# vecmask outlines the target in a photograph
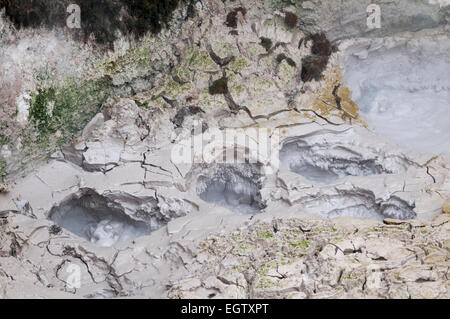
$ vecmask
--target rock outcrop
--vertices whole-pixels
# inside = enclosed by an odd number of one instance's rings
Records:
[[[310,1],[294,1],[296,10],[298,14],[301,26],[307,31],[313,33],[320,31],[325,31],[328,37],[333,41],[359,37],[375,38],[392,36],[398,33],[405,32],[416,32],[421,30],[435,28],[441,25],[447,24],[450,18],[448,11],[445,7],[449,4],[447,0],[429,1],[425,0],[415,1],[408,0],[390,1],[378,1],[374,4],[379,5],[381,17],[381,28],[370,29],[367,25],[367,17],[374,11],[368,10],[369,6],[375,2],[368,0],[352,0],[339,2],[335,2],[326,0],[312,0]]]

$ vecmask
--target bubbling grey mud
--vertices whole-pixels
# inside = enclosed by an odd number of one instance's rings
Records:
[[[365,190],[356,190],[347,191],[340,191],[336,194],[330,195],[325,194],[319,196],[313,200],[309,200],[304,203],[304,210],[309,213],[318,215],[325,218],[348,217],[368,219],[372,219],[381,221],[386,218],[390,218],[404,220],[417,218],[414,211],[415,205],[412,205],[399,198],[392,196],[385,200],[376,199],[373,193]]]
[[[75,198],[68,201],[59,206],[52,209],[49,215],[50,219],[60,226],[75,234],[101,246],[111,246],[118,242],[122,242],[131,240],[148,234],[153,230],[148,224],[141,220],[135,220],[125,213],[116,205],[100,195],[92,194],[86,194],[79,198]]]
[[[321,146],[309,145],[302,139],[297,141],[288,143],[283,146],[280,152],[280,161],[286,164],[290,170],[312,181],[317,182],[329,183],[345,176],[366,176],[392,172],[385,169],[373,159],[364,159],[358,154],[344,148],[327,149]]]
[[[392,48],[382,48],[360,54],[352,54],[346,61],[344,80],[352,90],[352,98],[360,106],[363,116],[375,131],[390,138],[393,142],[416,151],[435,154],[444,153],[450,153],[450,132],[448,122],[450,114],[450,44],[444,39],[435,43],[431,41],[419,44],[411,42]]]
[[[197,180],[197,193],[201,199],[207,202],[219,205],[237,213],[250,214],[255,214],[260,212],[265,206],[262,200],[260,192],[263,176],[260,172],[259,167],[255,164],[219,165],[209,167],[210,172],[205,175],[201,175]]]
[[[384,161],[382,154],[377,154],[376,151],[367,146],[354,143],[356,135],[351,131],[338,133],[328,132],[320,132],[307,136],[290,138],[284,142],[279,154],[280,160],[289,170],[302,176],[313,182],[319,182],[328,184],[346,176],[365,176],[385,174],[393,174],[404,173],[409,165],[406,159],[398,158],[391,158],[387,161]]]
[[[127,194],[114,194],[100,195],[92,191],[84,191],[82,194],[73,196],[59,205],[52,208],[49,214],[49,219],[65,229],[100,246],[104,246],[108,247],[120,242],[126,242],[147,235],[165,225],[174,218],[186,215],[187,211],[183,210],[182,205],[178,205],[180,209],[176,211],[171,207],[165,213],[158,205],[158,199],[152,197],[144,198],[137,198]]]

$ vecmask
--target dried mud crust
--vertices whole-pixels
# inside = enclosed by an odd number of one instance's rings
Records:
[[[168,294],[170,298],[431,298],[449,298],[448,281],[449,257],[450,242],[449,237],[449,214],[441,214],[433,222],[401,221],[386,219],[383,223],[346,219],[328,221],[317,219],[293,219],[275,220],[271,223],[257,223],[244,230],[230,234],[211,236],[202,243],[197,258],[196,270],[189,279],[179,282],[174,282]]]

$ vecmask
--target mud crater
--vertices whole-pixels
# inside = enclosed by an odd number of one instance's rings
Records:
[[[110,247],[119,242],[126,242],[147,235],[165,225],[172,219],[178,217],[183,216],[187,213],[183,211],[175,212],[172,214],[163,213],[158,206],[158,200],[152,197],[146,198],[137,198],[130,195],[118,194],[99,195],[93,191],[88,191],[81,194],[74,195],[59,205],[52,208],[49,213],[48,218],[56,224],[72,233],[100,246]]]
[[[280,151],[280,160],[289,170],[306,178],[314,182],[326,183],[330,183],[346,176],[366,176],[384,174],[402,173],[406,171],[407,163],[400,163],[392,165],[388,168],[383,165],[376,156],[364,157],[359,153],[350,149],[351,146],[340,145],[331,141],[327,143],[326,136],[319,142],[300,137],[291,140],[284,143]]]
[[[260,191],[261,190],[264,177],[259,166],[255,164],[236,164],[234,165],[218,164],[204,169],[197,180],[197,193],[200,198],[206,202],[215,204],[226,208],[236,213],[249,214],[255,214],[261,212],[266,206],[262,199]]]
[[[337,194],[327,195],[323,195],[306,200],[303,204],[304,209],[307,213],[319,215],[325,218],[350,217],[368,219],[373,219],[381,221],[386,218],[398,219],[402,220],[413,219],[417,216],[414,210],[415,204],[410,204],[404,200],[395,196],[392,196],[385,200],[375,198],[375,196],[372,192],[363,190],[342,190]]]

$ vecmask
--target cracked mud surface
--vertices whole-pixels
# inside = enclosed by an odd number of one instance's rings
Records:
[[[350,31],[330,49],[322,79],[302,81],[302,62],[311,56],[315,44],[304,31],[286,26],[284,12],[255,0],[245,0],[246,15],[236,14],[236,27],[223,25],[235,4],[209,0],[197,3],[197,15],[183,22],[179,19],[159,36],[149,36],[108,57],[95,56],[85,47],[58,52],[72,63],[64,69],[50,57],[39,56],[40,40],[55,37],[51,31],[40,37],[24,31],[18,35],[2,32],[9,49],[1,53],[10,60],[15,41],[30,47],[33,54],[17,56],[22,62],[25,96],[20,95],[20,126],[30,130],[27,121],[28,93],[49,85],[63,97],[67,92],[56,85],[64,77],[38,82],[29,71],[48,63],[67,76],[80,71],[74,52],[101,61],[85,75],[91,80],[108,79],[108,97],[96,109],[89,103],[71,106],[75,113],[56,120],[76,126],[73,121],[91,114],[80,130],[62,146],[57,143],[67,133],[62,129],[31,144],[12,136],[9,144],[2,145],[0,155],[5,158],[8,171],[7,184],[0,183],[0,297],[91,298],[137,297],[154,298],[241,298],[256,297],[290,298],[361,297],[390,298],[448,298],[450,161],[448,153],[417,152],[373,129],[366,106],[351,89],[354,82],[345,80],[348,61],[408,45],[420,47],[448,42],[448,27],[432,22],[434,29],[409,32],[412,26],[403,26],[395,36],[354,38]],[[251,164],[189,164],[176,162],[173,157],[175,146],[205,134],[204,147],[212,146],[205,154],[216,159],[223,155],[214,153],[214,130],[235,129],[254,142],[256,128],[266,130],[280,141],[277,158],[261,156]],[[338,12],[332,20],[317,21],[333,40],[336,30],[330,21],[340,21]],[[73,289],[69,277],[74,265],[81,271],[81,286]],[[244,155],[247,145],[236,139],[237,148],[227,146],[221,151]],[[433,8],[426,7],[432,21],[439,19]],[[380,74],[374,86],[386,90]],[[356,19],[350,19],[344,30],[353,30]],[[449,79],[444,77],[441,91],[445,94]],[[363,81],[364,96],[373,85]],[[312,10],[304,3],[299,16]],[[358,80],[357,67],[347,69]],[[81,101],[97,100],[99,96],[86,96]],[[404,11],[407,17],[417,13],[412,9]],[[309,6],[321,6],[323,1],[316,1]],[[194,160],[205,155],[193,152]]]
[[[192,267],[196,271],[195,275],[180,282],[174,282],[168,296],[172,298],[374,298],[449,298],[448,283],[449,216],[445,215],[429,224],[425,222],[386,220],[382,223],[344,219],[329,221],[314,219],[292,219],[274,220],[270,223],[257,223],[246,229],[227,235],[211,236],[201,243],[201,248]]]

